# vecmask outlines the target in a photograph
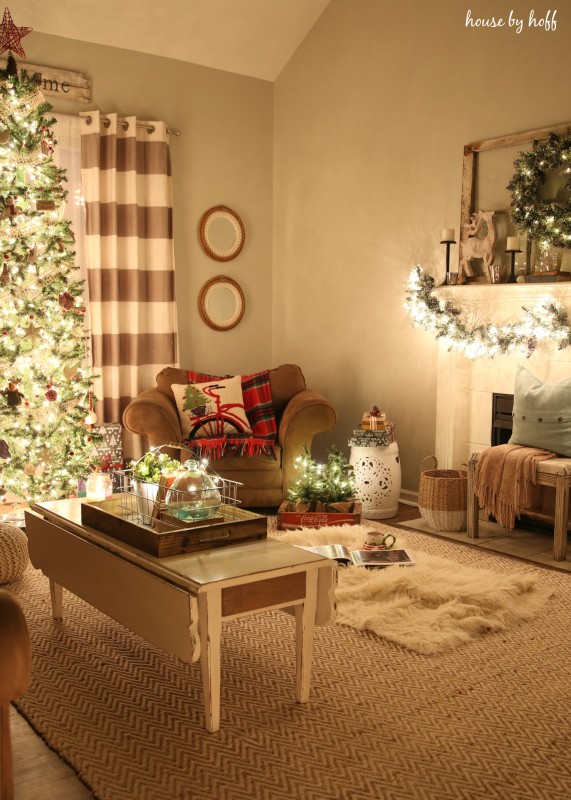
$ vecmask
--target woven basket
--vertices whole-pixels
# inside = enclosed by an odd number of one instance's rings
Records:
[[[419,510],[424,521],[433,529],[443,531],[456,531],[465,530],[467,525],[467,471],[459,469],[438,469],[438,462],[434,455],[425,457],[420,468],[419,498],[418,500]],[[423,469],[427,459],[433,459],[435,469]]]

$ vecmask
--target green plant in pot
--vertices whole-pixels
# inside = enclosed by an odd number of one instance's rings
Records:
[[[149,450],[140,460],[130,462],[129,467],[132,471],[133,479],[158,484],[162,476],[168,475],[180,468],[180,461],[172,458],[165,452],[159,452],[158,448]]]
[[[132,477],[133,492],[136,498],[138,509],[142,517],[143,524],[150,524],[161,478],[172,476],[181,466],[180,461],[172,458],[165,452],[160,452],[160,448],[152,449],[137,461],[131,461],[129,465]]]
[[[319,511],[332,512],[347,511],[355,501],[355,483],[353,469],[345,457],[337,447],[333,446],[328,451],[326,464],[319,464],[314,460],[305,446],[304,454],[296,459],[296,465],[299,475],[293,482],[287,495],[293,511]]]

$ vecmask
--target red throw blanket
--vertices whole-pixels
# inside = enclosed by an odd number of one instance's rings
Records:
[[[262,453],[276,458],[274,447],[277,434],[277,427],[270,390],[269,371],[265,371],[241,377],[241,382],[245,413],[253,433],[244,433],[226,434],[219,437],[197,438],[184,441],[183,444],[209,458],[220,458],[228,451],[250,456]],[[222,377],[187,371],[189,383],[202,383],[223,378]]]
[[[493,515],[501,527],[511,530],[515,527],[515,518],[530,508],[532,497],[532,489],[536,482],[537,463],[556,457],[555,453],[534,448],[524,447],[517,445],[506,444],[491,447],[481,452],[475,469],[474,491],[481,505],[488,513]]]

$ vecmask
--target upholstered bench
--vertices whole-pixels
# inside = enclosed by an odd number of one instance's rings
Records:
[[[558,457],[553,459],[539,462],[537,466],[536,485],[555,488],[554,514],[552,514],[533,509],[524,511],[526,516],[550,522],[554,524],[554,536],[553,555],[555,561],[566,561],[567,545],[567,534],[570,527],[569,518],[569,493],[571,486],[571,458]],[[472,454],[468,466],[468,486],[467,490],[468,498],[467,529],[469,539],[478,539],[479,517],[479,502],[474,490],[474,481],[476,466],[481,453],[477,452]]]

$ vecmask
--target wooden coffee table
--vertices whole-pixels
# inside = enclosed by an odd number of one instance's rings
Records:
[[[49,578],[53,618],[62,619],[62,586],[154,645],[188,663],[201,660],[206,729],[213,733],[220,728],[220,641],[223,621],[266,610],[283,609],[295,615],[296,633],[296,700],[302,704],[309,699],[314,625],[330,625],[335,615],[336,563],[287,544],[271,540],[256,541],[188,554],[158,558],[81,523],[81,500],[71,499],[39,503],[25,513],[31,563]]]

